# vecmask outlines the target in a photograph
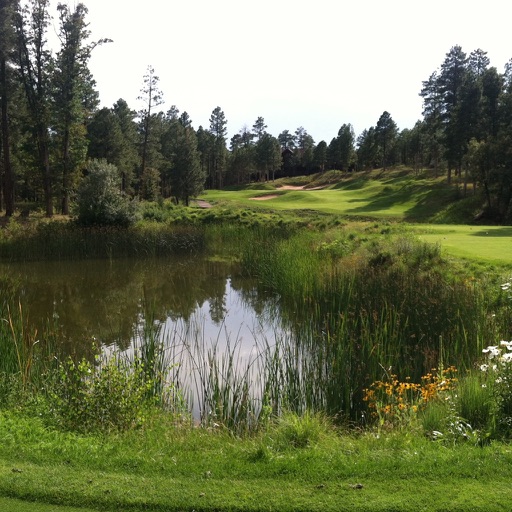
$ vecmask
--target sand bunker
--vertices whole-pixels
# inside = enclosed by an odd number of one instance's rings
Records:
[[[257,201],[273,199],[279,197],[279,195],[275,194],[273,195],[267,195],[263,196],[255,197],[250,198],[250,200],[257,200]]]

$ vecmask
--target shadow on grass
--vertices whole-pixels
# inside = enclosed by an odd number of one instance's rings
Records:
[[[487,237],[512,237],[512,227],[501,227],[495,228],[490,230],[485,228],[470,234],[470,236]]]
[[[347,213],[360,215],[378,212],[392,211],[393,209],[406,204],[414,200],[415,204],[410,208],[405,210],[403,214],[404,220],[411,221],[425,221],[432,217],[444,209],[454,198],[454,191],[441,186],[428,187],[422,184],[406,182],[401,186],[394,187],[386,185],[385,189],[373,195],[373,197],[352,200],[351,203],[365,203],[360,206],[347,210]],[[399,184],[401,180],[397,180]]]

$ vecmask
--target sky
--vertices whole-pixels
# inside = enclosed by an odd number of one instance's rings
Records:
[[[294,131],[302,125],[318,144],[322,139],[329,143],[343,124],[351,124],[357,137],[363,130],[375,126],[382,113],[388,111],[400,130],[412,127],[422,116],[421,84],[438,69],[453,46],[460,45],[467,54],[479,48],[486,51],[491,63],[500,73],[512,56],[512,40],[509,27],[512,8],[500,0],[473,2],[454,0],[431,0],[424,2],[409,0],[367,0],[363,1],[321,0],[302,2],[295,0],[260,0],[256,3],[231,0],[146,0],[138,3],[122,0],[82,0],[88,9],[90,41],[109,37],[113,42],[94,48],[89,65],[97,85],[101,106],[110,107],[122,97],[134,111],[143,107],[138,99],[149,65],[154,68],[165,103],[158,108],[165,112],[173,105],[189,114],[194,128],[208,128],[211,112],[219,105],[227,118],[228,138],[246,126],[250,129],[258,117],[263,116],[269,133],[276,136],[284,130]],[[52,13],[56,13],[57,0],[52,0]]]

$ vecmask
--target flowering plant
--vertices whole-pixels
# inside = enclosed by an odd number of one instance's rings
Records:
[[[480,365],[480,370],[486,375],[484,386],[490,386],[494,402],[494,409],[493,413],[495,421],[495,427],[500,435],[508,437],[512,434],[512,341],[503,340],[497,345],[489,346],[482,351],[486,358],[486,362]]]
[[[404,382],[399,381],[396,375],[391,375],[385,380],[373,382],[370,387],[364,390],[364,398],[373,416],[378,419],[379,427],[408,427],[416,418],[418,412],[424,410],[428,403],[445,396],[447,392],[453,390],[457,381],[455,375],[457,371],[454,366],[440,370],[434,369],[421,378],[421,383],[412,383],[408,376]]]

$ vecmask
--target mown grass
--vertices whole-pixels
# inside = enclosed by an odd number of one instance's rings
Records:
[[[448,185],[444,178],[434,178],[424,174],[418,176],[402,170],[378,171],[367,173],[343,173],[332,171],[305,179],[284,179],[275,181],[273,194],[278,192],[278,197],[261,201],[252,200],[266,194],[249,189],[233,191],[208,191],[203,197],[216,204],[269,212],[322,212],[335,215],[345,223],[364,221],[372,218],[381,221],[406,221],[408,228],[429,243],[438,243],[448,255],[499,266],[512,265],[511,233],[507,226],[489,226],[474,224],[473,219],[482,207],[476,196],[463,197],[456,185]],[[304,190],[279,190],[285,184],[304,186]],[[313,190],[317,186],[324,186],[322,190]]]
[[[431,178],[425,175],[415,176],[407,172],[390,170],[385,172],[359,173],[350,174],[330,173],[314,176],[307,181],[301,180],[280,180],[274,183],[274,190],[267,189],[266,193],[249,189],[233,191],[207,191],[202,197],[208,201],[221,202],[227,201],[256,208],[272,208],[280,210],[293,210],[306,209],[355,217],[390,218],[411,221],[425,221],[437,215],[459,196],[456,187],[447,185],[441,178]],[[290,182],[297,186],[303,186],[304,190],[287,190],[280,187]],[[261,200],[265,195],[278,197]]]
[[[38,511],[37,503],[86,507],[96,510],[210,510],[251,511],[274,510],[292,511],[339,510],[454,511],[507,509],[512,493],[509,484],[512,473],[512,455],[506,445],[496,444],[477,448],[469,443],[449,446],[412,435],[392,435],[377,437],[371,434],[355,435],[339,431],[318,418],[309,442],[297,445],[290,442],[298,429],[277,422],[264,433],[250,438],[236,439],[225,431],[207,432],[201,429],[187,430],[158,418],[150,428],[116,437],[83,436],[48,431],[38,420],[12,414],[2,414],[0,425],[0,495],[34,502],[33,510]]]
[[[446,253],[467,260],[476,259],[488,265],[512,265],[512,228],[508,226],[486,226],[464,225],[431,225],[426,228],[420,225],[415,225],[414,229],[421,239],[429,243],[440,244]]]

